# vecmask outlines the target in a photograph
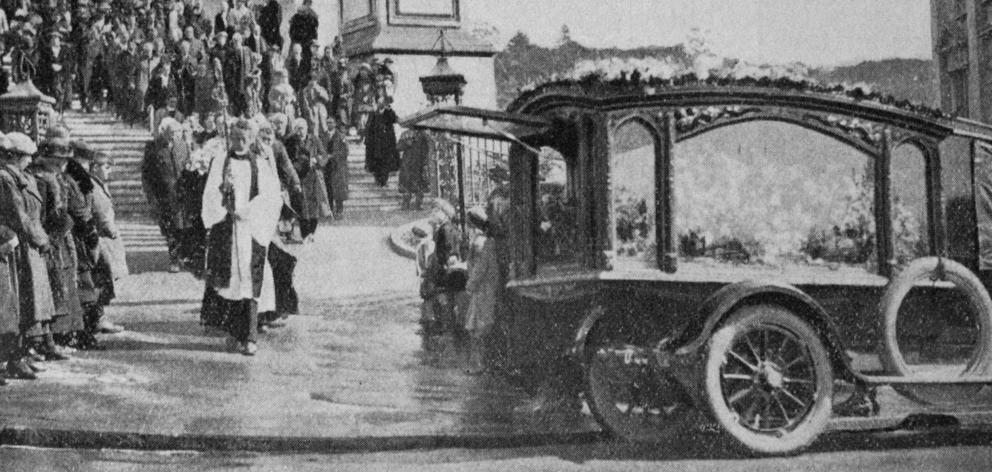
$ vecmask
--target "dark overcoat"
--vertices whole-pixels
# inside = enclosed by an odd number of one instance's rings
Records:
[[[409,129],[401,135],[397,148],[401,156],[401,166],[399,176],[399,187],[402,192],[413,193],[424,193],[427,189],[427,180],[425,176],[425,168],[430,158],[433,146],[432,138],[426,131]]]
[[[390,173],[398,171],[400,167],[400,161],[397,150],[394,126],[397,121],[397,116],[391,108],[387,108],[381,111],[372,114],[369,121],[366,137],[366,156],[365,169],[376,176],[386,176]]]
[[[44,257],[39,253],[39,249],[49,247],[49,237],[42,227],[41,214],[43,201],[33,177],[12,166],[2,166],[0,170],[0,220],[17,234],[20,241],[16,257],[18,295],[20,299],[19,310],[19,324],[22,332],[28,336],[37,336],[43,334],[41,323],[48,321],[54,316],[55,310],[47,267]]]
[[[83,328],[82,319],[83,312],[78,289],[77,250],[72,234],[73,219],[70,215],[66,184],[62,175],[40,166],[33,166],[28,169],[35,175],[42,201],[40,219],[43,228],[49,236],[52,248],[46,259],[55,309],[52,329],[53,333],[64,333]]]
[[[334,201],[346,201],[349,197],[348,161],[349,149],[342,132],[333,132],[329,139],[326,146],[329,156],[328,163],[325,167],[325,174],[329,191],[329,197]]]

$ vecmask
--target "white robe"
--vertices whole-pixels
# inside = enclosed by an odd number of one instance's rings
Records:
[[[249,201],[251,186],[251,166],[248,160],[231,159],[229,165],[233,178],[235,207],[240,213],[246,204],[248,217],[244,220],[234,220],[233,235],[234,242],[231,246],[231,274],[228,286],[217,290],[218,295],[229,300],[253,299],[251,268],[252,240],[267,249],[277,225],[282,205],[281,189],[273,160],[261,154],[257,160],[257,195]],[[205,227],[209,228],[225,219],[227,214],[220,188],[223,178],[223,159],[218,159],[212,162],[204,191],[201,215]],[[263,283],[261,293],[257,300],[259,312],[274,311],[275,307],[274,284],[271,268],[266,257],[263,273]]]

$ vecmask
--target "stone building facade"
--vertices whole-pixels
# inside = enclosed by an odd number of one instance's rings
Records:
[[[931,0],[931,8],[934,68],[941,108],[958,116],[985,122],[992,122],[992,0]]]

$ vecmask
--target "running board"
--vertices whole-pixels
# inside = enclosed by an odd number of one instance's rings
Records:
[[[992,377],[967,377],[951,378],[929,377],[889,376],[868,376],[858,375],[859,379],[870,385],[971,385],[992,385]]]

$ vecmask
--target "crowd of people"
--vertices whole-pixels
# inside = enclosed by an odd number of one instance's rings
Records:
[[[114,282],[129,274],[124,249],[115,220],[113,205],[106,183],[112,163],[107,155],[94,151],[85,141],[70,141],[68,130],[62,127],[54,127],[48,130],[40,147],[26,134],[15,132],[0,136],[0,362],[5,362],[4,376],[17,379],[36,379],[36,373],[45,370],[44,362],[64,360],[77,349],[101,349],[95,334],[121,332],[123,328],[103,318],[104,308],[115,297]],[[0,376],[0,386],[6,381]]]
[[[10,54],[12,77],[0,77],[0,85],[34,83],[44,93],[55,98],[58,116],[77,99],[83,111],[110,110],[121,120],[153,130],[141,165],[142,183],[168,247],[171,273],[186,269],[205,281],[201,321],[209,330],[227,334],[229,350],[253,356],[257,349],[257,332],[279,326],[299,308],[293,281],[296,260],[283,245],[312,241],[321,218],[342,218],[348,194],[348,139],[365,141],[365,167],[383,187],[392,173],[399,171],[404,209],[420,209],[433,142],[426,131],[406,130],[397,142],[392,101],[395,79],[390,60],[348,61],[336,39],[321,51],[316,45],[318,19],[309,0],[289,19],[289,42],[281,38],[282,6],[275,0],[253,10],[246,0],[236,0],[211,18],[204,17],[199,0],[89,0],[29,2],[0,2],[0,55]],[[65,359],[77,349],[102,349],[95,334],[121,332],[123,328],[102,318],[104,308],[114,297],[114,283],[129,273],[106,182],[111,164],[109,157],[70,137],[64,125],[54,125],[39,137],[40,145],[17,131],[0,138],[0,358],[8,378],[33,379],[46,362]]]

